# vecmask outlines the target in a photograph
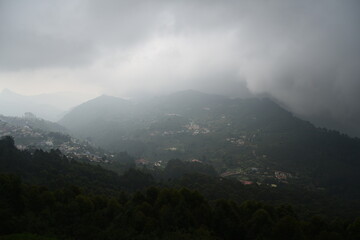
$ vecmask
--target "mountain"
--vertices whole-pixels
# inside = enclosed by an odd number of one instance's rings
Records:
[[[8,89],[4,89],[0,94],[0,114],[11,116],[23,116],[24,113],[28,112],[32,112],[37,116],[44,119],[52,121],[57,121],[64,115],[66,111],[80,103],[90,98],[90,96],[76,93],[69,93],[65,92],[63,93],[43,94],[30,96],[26,96],[18,94]]]
[[[310,123],[297,118],[270,99],[233,99],[191,91],[185,91],[157,98],[143,102],[136,103],[112,97],[103,96],[85,103],[73,109],[59,122],[71,131],[81,137],[89,139],[103,148],[115,151],[127,151],[132,155],[151,162],[164,161],[175,158],[191,161],[201,161],[213,165],[221,176],[236,178],[245,183],[254,183],[274,185],[291,183],[304,185],[310,188],[325,188],[339,194],[346,194],[350,192],[360,198],[360,193],[357,189],[360,184],[360,180],[357,173],[360,169],[360,139],[352,138],[338,132],[316,127]]]
[[[59,121],[61,125],[65,126],[77,136],[90,140],[102,147],[103,144],[100,144],[109,132],[117,132],[121,130],[120,123],[127,122],[132,110],[132,103],[122,99],[104,95],[84,103],[74,108]],[[97,139],[93,136],[99,137]]]
[[[0,97],[0,114],[11,116],[22,116],[26,112],[31,112],[42,118],[49,120],[57,120],[62,114],[63,110],[57,108],[48,104],[40,103],[35,102],[31,97],[20,95],[6,89],[1,92]]]
[[[95,120],[116,119],[118,118],[120,120],[126,117],[125,114],[130,111],[131,107],[131,103],[125,100],[119,98],[103,95],[92,100],[86,102],[78,106],[73,109],[65,116],[59,121],[59,123],[72,129],[78,129],[81,125],[85,124],[85,125]]]
[[[34,102],[41,104],[42,103],[46,103],[59,109],[64,110],[68,110],[90,99],[94,98],[94,94],[87,94],[75,92],[56,92],[54,93],[41,94],[29,96],[27,96],[32,98]]]

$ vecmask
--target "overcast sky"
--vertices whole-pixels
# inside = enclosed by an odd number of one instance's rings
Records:
[[[252,93],[259,94],[266,93],[284,103],[294,112],[301,115],[326,116],[350,127],[358,127],[360,120],[360,0],[277,0],[171,1],[71,0],[0,0],[0,89],[8,88],[16,92],[26,95],[67,91],[96,95],[103,94],[125,97],[163,93],[186,89],[193,89],[235,96],[248,96]]]

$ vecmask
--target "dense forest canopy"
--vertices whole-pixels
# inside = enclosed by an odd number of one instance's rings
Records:
[[[58,151],[45,152],[40,150],[33,153],[17,150],[11,137],[6,137],[0,140],[0,205],[1,239],[120,239],[184,239],[359,239],[360,221],[355,218],[360,208],[356,204],[341,208],[341,203],[352,204],[342,198],[342,202],[321,193],[313,193],[296,189],[275,189],[249,186],[245,186],[235,180],[219,178],[209,166],[172,160],[162,176],[167,180],[156,180],[159,176],[154,176],[142,171],[131,169],[121,176],[99,167],[75,161],[67,158]],[[322,204],[326,205],[320,215],[315,211]],[[184,175],[174,174],[174,169],[177,165]],[[335,203],[338,211],[329,211]],[[292,202],[299,205],[291,206],[285,202]],[[270,199],[278,199],[276,204]],[[261,202],[253,199],[266,200]]]

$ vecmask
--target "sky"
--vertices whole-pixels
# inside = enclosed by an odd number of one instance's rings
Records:
[[[0,90],[7,89],[26,95],[70,92],[85,96],[96,96],[105,94],[122,97],[148,96],[189,89],[232,96],[245,97],[261,95],[271,96],[296,114],[318,123],[360,135],[360,10],[360,1],[354,0],[227,0],[189,1],[155,0],[151,1],[123,0],[31,0],[0,0]]]

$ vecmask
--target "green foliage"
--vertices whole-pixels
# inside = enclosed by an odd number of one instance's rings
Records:
[[[359,239],[360,220],[336,220],[311,214],[305,217],[291,205],[275,205],[248,199],[256,199],[277,198],[280,193],[268,191],[264,188],[252,186],[247,187],[236,181],[211,176],[187,174],[173,181],[168,182],[166,187],[152,186],[165,184],[155,182],[152,176],[138,170],[131,169],[120,176],[95,166],[70,161],[58,151],[45,152],[36,150],[33,154],[15,149],[12,137],[8,137],[0,140],[0,161],[1,165],[0,184],[0,239],[77,239],[81,240],[116,239],[250,239]],[[285,190],[284,195],[298,198],[306,193],[298,191],[298,195]],[[323,199],[310,195],[309,201],[319,201],[323,204]],[[18,175],[22,177],[27,184],[22,183]],[[175,160],[175,164],[184,164]],[[4,172],[17,174],[4,174]]]
[[[1,175],[1,199],[2,207],[10,212],[7,216],[2,210],[0,214],[1,219],[11,216],[19,221],[7,221],[9,228],[2,230],[0,239],[32,239],[36,240],[55,239],[41,236],[55,236],[59,239],[189,239],[314,239],[357,239],[358,227],[358,219],[352,223],[335,225],[317,216],[309,221],[300,221],[294,212],[253,201],[249,201],[241,204],[226,200],[221,200],[211,203],[198,192],[183,188],[148,188],[144,193],[139,192],[126,196],[124,201],[119,198],[85,194],[73,187],[68,187],[61,190],[49,190],[45,188],[21,184],[17,178],[6,175]],[[17,192],[19,187],[21,191],[19,198],[23,207],[21,212],[11,207],[13,199],[5,197],[6,191]]]

